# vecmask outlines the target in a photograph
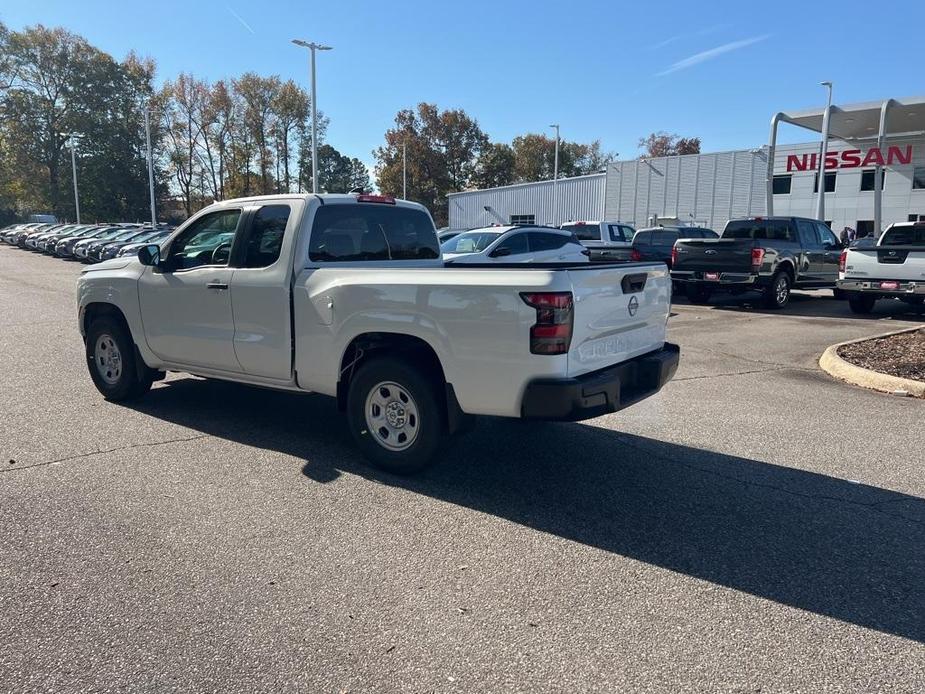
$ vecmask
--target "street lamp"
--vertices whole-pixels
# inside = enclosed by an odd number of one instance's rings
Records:
[[[70,132],[72,133],[62,133],[67,137],[67,141],[71,149],[72,171],[75,203],[76,223],[80,225],[80,214],[78,188],[76,169],[76,140],[81,136],[77,133]]]
[[[548,127],[555,129],[556,135],[554,165],[554,226],[558,226],[559,216],[558,176],[559,145],[560,141],[560,128],[559,124],[552,124]]]
[[[311,104],[312,126],[312,192],[317,194],[318,190],[317,140],[316,89],[316,78],[315,57],[316,51],[323,51],[332,50],[332,47],[305,41],[300,39],[293,39],[291,42],[298,46],[309,49],[311,53]]]
[[[823,115],[822,130],[822,140],[820,150],[820,159],[817,170],[818,189],[817,206],[816,214],[819,221],[824,223],[825,215],[825,204],[824,200],[825,190],[825,161],[827,154],[830,115],[832,99],[832,82],[828,81],[822,81],[821,86],[827,87],[827,104]]]
[[[147,161],[149,184],[151,221],[154,228],[157,227],[155,200],[155,193],[153,171],[153,157],[151,141],[150,120],[150,107],[144,106],[144,116],[146,136]]]

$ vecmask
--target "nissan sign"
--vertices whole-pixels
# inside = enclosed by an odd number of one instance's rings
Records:
[[[912,144],[902,148],[895,146],[889,146],[885,157],[880,148],[874,147],[867,150],[862,158],[862,150],[856,149],[828,152],[825,159],[825,169],[871,167],[898,164],[910,164],[912,160]],[[786,163],[786,171],[797,171],[816,170],[818,166],[818,153],[797,155],[788,155]]]

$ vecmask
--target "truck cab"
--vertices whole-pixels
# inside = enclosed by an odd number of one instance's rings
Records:
[[[630,225],[617,221],[572,221],[559,225],[561,229],[572,232],[578,239],[580,243],[590,250],[592,261],[621,261],[630,260],[635,229]]]

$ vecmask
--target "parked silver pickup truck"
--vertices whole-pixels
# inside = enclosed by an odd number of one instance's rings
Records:
[[[897,298],[910,304],[920,306],[925,302],[925,223],[921,222],[895,223],[888,227],[875,245],[856,244],[844,250],[841,256],[837,288],[846,293],[852,311],[861,314],[870,313],[878,299]]]
[[[626,261],[631,259],[633,238],[636,230],[630,225],[616,221],[571,221],[560,225],[561,229],[572,232],[578,239],[590,252],[591,261]]]

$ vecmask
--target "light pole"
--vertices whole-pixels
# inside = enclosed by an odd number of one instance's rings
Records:
[[[403,193],[402,198],[407,200],[407,145],[406,140],[403,144]]]
[[[552,124],[548,127],[555,129],[556,134],[554,162],[554,226],[558,226],[559,218],[559,207],[558,184],[558,164],[559,154],[560,132],[560,124]]]
[[[146,106],[144,109],[144,116],[146,136],[147,162],[149,183],[150,203],[151,220],[153,228],[157,226],[156,216],[155,197],[153,170],[153,157],[151,141],[150,120],[150,109]]]
[[[78,133],[67,133],[68,141],[71,149],[72,169],[76,218],[76,223],[80,225],[80,214],[78,188],[76,168],[76,141],[79,136]]]
[[[322,51],[331,50],[332,47],[305,41],[300,39],[293,39],[292,43],[301,47],[309,49],[311,53],[311,90],[312,140],[312,192],[317,194],[318,190],[317,140],[316,89],[316,78],[315,57],[316,51]]]
[[[825,161],[827,154],[827,150],[829,131],[829,125],[832,97],[832,82],[825,81],[820,84],[827,88],[827,104],[823,115],[822,132],[822,141],[820,151],[820,159],[817,170],[818,184],[817,211],[816,209],[817,218],[820,222],[824,222],[825,216]]]

